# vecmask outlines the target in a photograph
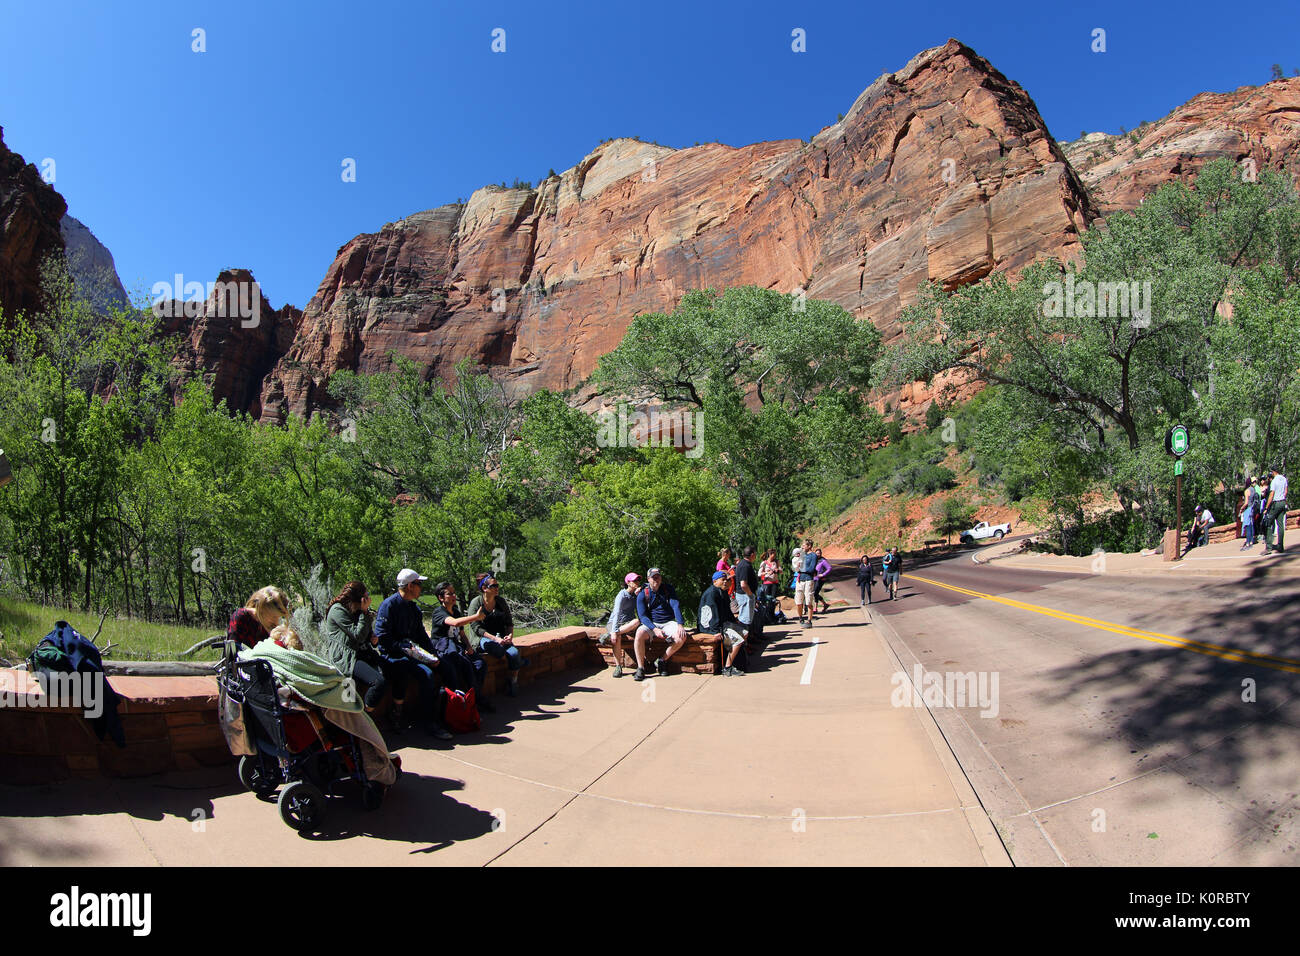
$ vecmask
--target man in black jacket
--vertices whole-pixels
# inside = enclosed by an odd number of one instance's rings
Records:
[[[731,612],[729,596],[717,586],[721,580],[724,584],[728,574],[724,571],[716,571],[713,576],[712,583],[704,592],[699,605],[698,626],[699,633],[721,634],[723,647],[729,651],[722,673],[727,676],[742,676],[744,672],[735,666],[735,661],[745,642],[745,636],[740,623]]]

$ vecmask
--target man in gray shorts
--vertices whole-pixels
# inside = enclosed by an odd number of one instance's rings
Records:
[[[620,590],[614,601],[607,632],[601,636],[599,643],[603,645],[613,644],[615,659],[615,668],[612,676],[618,678],[623,676],[623,657],[622,642],[623,638],[634,634],[639,624],[636,606],[637,594],[640,588],[640,577],[634,572],[629,572],[625,577],[625,587]]]

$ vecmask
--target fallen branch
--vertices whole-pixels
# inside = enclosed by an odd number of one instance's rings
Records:
[[[204,639],[179,654],[179,657],[185,658],[204,648],[218,646],[224,642],[226,638],[226,634],[219,634]]]

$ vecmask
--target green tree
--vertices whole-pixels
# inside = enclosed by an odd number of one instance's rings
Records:
[[[968,499],[955,494],[932,502],[931,514],[936,532],[943,535],[950,544],[952,535],[969,529],[974,523],[976,508]]]
[[[703,591],[720,545],[731,539],[736,523],[736,497],[705,472],[695,468],[683,456],[663,449],[644,449],[634,461],[599,463],[585,467],[571,497],[555,506],[554,517],[558,525],[553,541],[551,560],[542,577],[538,596],[546,606],[599,609],[610,603],[626,572],[634,570],[643,575],[650,566],[660,566],[688,608]]]

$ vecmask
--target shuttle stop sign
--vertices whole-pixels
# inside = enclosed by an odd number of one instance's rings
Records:
[[[1187,429],[1181,425],[1174,425],[1166,434],[1166,447],[1168,452],[1176,457],[1181,458],[1187,453],[1189,446],[1189,438]]]

